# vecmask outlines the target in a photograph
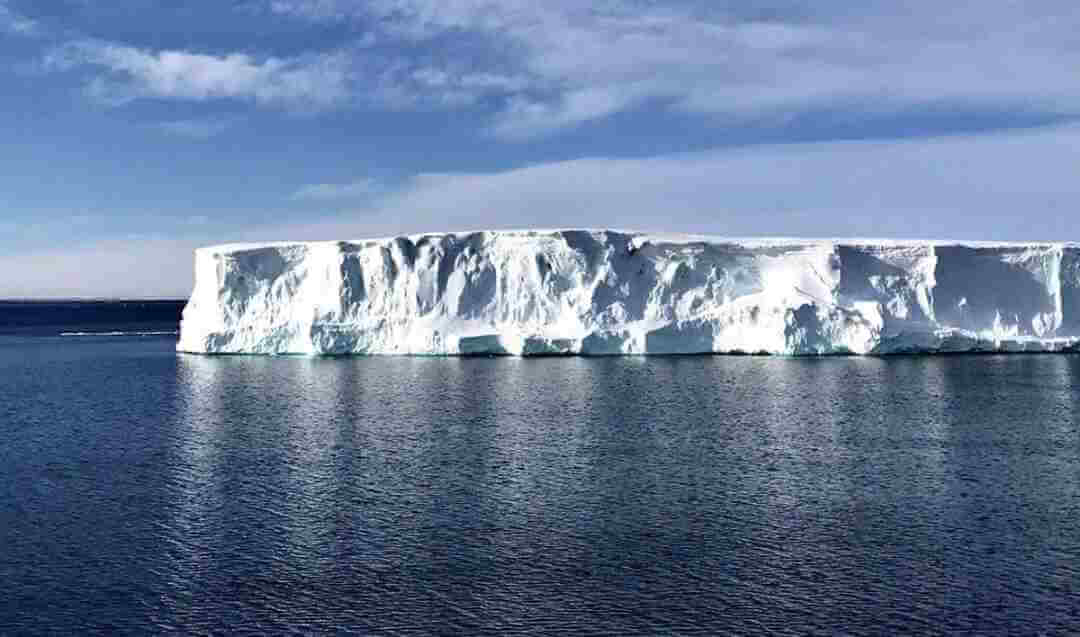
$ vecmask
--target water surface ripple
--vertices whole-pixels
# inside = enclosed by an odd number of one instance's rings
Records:
[[[190,632],[441,634],[992,633],[1076,633],[1080,626],[1080,356],[795,359],[726,357],[514,359],[360,358],[332,359],[175,356],[170,338],[10,340],[0,344],[0,576],[5,584],[0,610],[1,633]]]

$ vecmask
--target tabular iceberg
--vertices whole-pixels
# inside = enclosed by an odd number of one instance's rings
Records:
[[[197,353],[473,355],[587,355],[733,353],[799,355],[987,351],[1080,351],[1080,245],[1071,243],[1011,243],[855,240],[735,239],[593,230],[552,230],[431,234],[363,241],[282,243],[209,247],[196,251],[196,285],[183,315],[178,351]]]

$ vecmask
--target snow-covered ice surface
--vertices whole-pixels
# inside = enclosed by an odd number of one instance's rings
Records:
[[[991,351],[1080,351],[1080,244],[862,240],[739,239],[594,230],[451,232],[361,241],[282,243],[207,247],[196,252],[196,286],[183,315],[178,350],[197,353],[509,355],[752,353],[795,355]]]

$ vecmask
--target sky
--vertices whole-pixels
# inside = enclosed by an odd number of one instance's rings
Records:
[[[0,0],[0,298],[86,297],[183,298],[192,288],[192,249],[213,243],[297,239],[350,239],[432,231],[543,227],[600,227],[737,236],[933,238],[1080,241],[1080,3],[1070,0],[858,1],[741,0]]]

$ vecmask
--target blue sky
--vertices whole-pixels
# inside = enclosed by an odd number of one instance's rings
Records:
[[[580,226],[748,235],[1080,240],[1080,36],[1080,3],[1061,0],[906,2],[559,0],[113,0],[0,0],[0,296],[185,296],[190,289],[191,249],[208,243],[295,238],[359,238],[409,232],[487,228]]]

